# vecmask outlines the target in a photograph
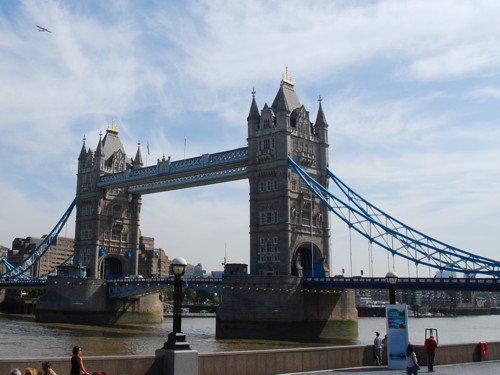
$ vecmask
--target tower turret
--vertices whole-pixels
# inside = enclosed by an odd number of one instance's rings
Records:
[[[140,142],[138,142],[138,147],[135,158],[133,160],[133,169],[141,168],[143,166],[143,162],[140,147]]]
[[[113,120],[108,127],[104,137],[100,134],[95,153],[90,150],[85,153],[85,161],[83,162],[84,146],[80,154],[76,200],[77,207],[75,237],[75,263],[87,269],[88,277],[99,278],[115,277],[132,274],[137,274],[138,262],[139,234],[139,214],[141,206],[141,196],[136,194],[129,194],[127,188],[107,189],[98,188],[97,183],[103,174],[115,173],[142,166],[142,160],[139,148],[135,159],[127,158],[123,145],[118,135],[118,129]]]
[[[314,126],[319,138],[321,142],[327,142],[328,138],[327,130],[328,128],[328,124],[322,108],[322,100],[321,95],[318,100],[319,104],[318,112]]]
[[[249,164],[248,171],[250,187],[250,270],[251,274],[270,275],[310,275],[321,276],[328,275],[329,241],[328,211],[308,190],[288,164],[288,155],[300,164],[306,171],[323,184],[328,184],[326,166],[328,147],[324,145],[325,139],[320,139],[309,119],[309,113],[299,101],[287,69],[281,80],[280,87],[271,107],[264,105],[260,115],[259,126],[255,126],[255,114],[248,117],[248,130]],[[321,109],[319,128],[327,126]],[[251,114],[256,113],[252,101]],[[326,131],[321,134],[326,136]]]

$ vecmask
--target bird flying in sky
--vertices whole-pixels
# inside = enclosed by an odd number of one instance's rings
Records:
[[[47,32],[51,33],[51,31],[45,28],[38,25],[35,26],[37,27],[39,32]]]

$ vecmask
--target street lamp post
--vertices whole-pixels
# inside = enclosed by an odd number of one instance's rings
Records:
[[[164,343],[163,349],[178,350],[190,350],[189,343],[185,341],[185,336],[182,332],[181,327],[181,314],[182,292],[182,282],[181,278],[185,271],[187,266],[187,261],[183,258],[179,257],[172,260],[171,269],[172,273],[175,275],[174,284],[173,301],[174,299],[173,318],[173,331],[168,336],[168,341]]]
[[[386,275],[386,280],[389,286],[389,303],[392,304],[396,304],[396,285],[398,278],[397,274],[393,272],[388,272]]]

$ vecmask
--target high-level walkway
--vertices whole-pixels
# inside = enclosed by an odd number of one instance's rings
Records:
[[[462,363],[458,364],[434,366],[434,372],[431,374],[442,375],[491,375],[500,374],[500,361],[488,361],[484,362]],[[375,366],[373,367],[363,367],[331,370],[283,374],[284,375],[327,375],[331,374],[338,375],[344,374],[369,375],[387,375],[406,374],[406,370],[390,370],[385,366]],[[422,366],[419,374],[429,373],[426,367]]]

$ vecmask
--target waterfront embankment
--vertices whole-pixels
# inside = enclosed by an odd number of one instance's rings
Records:
[[[369,366],[373,366],[373,348],[371,344],[361,346],[346,346],[311,348],[304,348],[206,353],[198,354],[198,375],[270,375]],[[104,371],[109,374],[163,375],[163,358],[153,356],[122,356],[88,357],[84,358],[86,368],[90,371]],[[476,343],[440,345],[435,364],[438,365],[500,360],[500,342],[487,342],[487,354],[481,356]],[[16,367],[22,369],[29,367],[40,368],[41,360],[50,360],[55,371],[60,374],[70,373],[70,362],[68,358],[32,358],[30,359],[0,359],[0,373],[6,374],[11,368]],[[424,348],[416,345],[416,352],[422,366],[426,366],[426,358]]]

